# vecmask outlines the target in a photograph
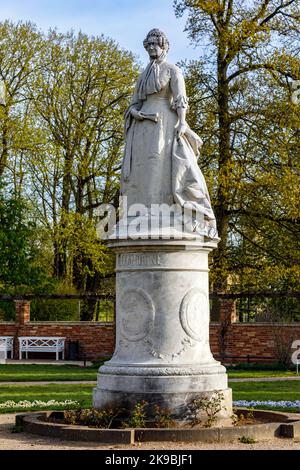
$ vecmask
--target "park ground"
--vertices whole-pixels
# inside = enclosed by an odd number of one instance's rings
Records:
[[[54,399],[59,401],[70,399],[78,401],[85,407],[91,406],[92,389],[94,385],[99,364],[85,367],[63,365],[27,364],[8,364],[0,366],[0,404],[8,400],[13,400],[17,402],[21,400],[41,400],[45,401]],[[243,444],[239,442],[224,444],[188,443],[179,442],[141,443],[130,445],[104,445],[93,443],[63,441],[52,438],[32,435],[25,433],[13,432],[15,416],[20,410],[9,408],[2,410],[0,416],[0,450],[130,450],[134,451],[143,450],[292,450],[300,450],[300,440],[279,438],[261,440],[252,444]],[[233,381],[229,384],[233,391],[233,400],[287,400],[292,401],[299,400],[300,394],[300,378],[292,371],[269,370],[265,371],[255,370],[229,370],[229,379],[238,379],[243,381]],[[294,408],[286,411],[295,412]],[[264,377],[267,381],[262,381]]]

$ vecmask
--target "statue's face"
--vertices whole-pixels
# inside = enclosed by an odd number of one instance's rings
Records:
[[[163,50],[159,45],[157,37],[153,36],[151,36],[148,38],[148,42],[147,49],[148,53],[151,59],[157,59],[162,54]]]

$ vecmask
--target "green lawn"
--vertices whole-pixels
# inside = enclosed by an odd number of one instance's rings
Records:
[[[96,380],[98,368],[100,364],[88,367],[81,367],[74,365],[23,364],[6,364],[4,365],[0,365],[0,382],[17,381],[15,382],[26,381],[49,381]],[[232,370],[229,368],[228,373],[230,378],[275,377],[297,377],[296,372],[292,371],[268,370]]]
[[[279,381],[275,382],[229,382],[229,386],[233,391],[233,400],[239,400],[278,401],[284,400],[287,401],[293,401],[300,400],[300,381]],[[279,411],[281,408],[268,406],[259,406],[263,409],[273,409]],[[285,411],[296,412],[300,412],[300,410],[296,408],[285,408]]]
[[[7,382],[14,381],[18,382],[23,381],[69,381],[76,380],[74,381],[83,380],[81,381],[89,380],[89,381],[97,379],[97,373],[99,366],[82,367],[71,365],[25,364],[4,364],[0,366],[0,382]]]
[[[229,378],[243,378],[276,377],[299,377],[300,379],[300,372],[297,376],[296,371],[274,370],[229,370],[231,369],[227,370]]]
[[[93,385],[75,384],[54,384],[42,386],[41,385],[31,386],[22,386],[17,384],[9,386],[0,385],[0,404],[8,400],[12,400],[16,402],[23,400],[41,400],[46,401],[56,399],[54,400],[63,401],[67,399],[75,400],[81,402],[83,407],[89,407],[92,403],[92,393]],[[230,383],[233,393],[233,400],[258,400],[262,401],[271,400],[277,401],[282,400],[287,400],[294,401],[300,399],[300,381],[284,381],[280,382],[248,382]],[[0,412],[15,411],[21,411],[15,409],[7,410]],[[300,411],[289,409],[292,411]]]
[[[46,402],[50,400],[63,401],[68,399],[80,402],[83,407],[90,407],[92,403],[92,391],[95,385],[71,384],[49,384],[51,385],[40,386],[42,385],[34,386],[26,386],[12,385],[8,386],[0,385],[0,404],[9,400],[17,402],[26,400],[30,401],[39,400]],[[12,411],[28,411],[32,410],[43,409],[43,407],[34,407],[36,408],[21,409],[0,409],[1,413]],[[55,408],[59,410],[59,407]]]
[[[289,400],[294,401],[300,399],[300,381],[277,381],[275,382],[229,382],[229,386],[233,391],[233,396],[234,400],[272,400],[276,401],[283,400]]]

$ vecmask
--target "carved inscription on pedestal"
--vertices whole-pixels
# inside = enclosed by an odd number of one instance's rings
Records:
[[[141,288],[131,289],[125,292],[120,298],[121,314],[121,333],[128,341],[138,341],[143,339],[152,331],[154,322],[155,308],[151,298],[149,294]]]
[[[208,309],[208,300],[205,292],[198,288],[192,288],[185,296],[182,301],[180,308],[180,322],[182,326],[187,335],[197,341],[202,341],[207,339],[208,335],[209,316]]]
[[[134,266],[145,267],[157,266],[161,265],[161,261],[159,253],[123,253],[118,256],[118,267],[130,267]]]

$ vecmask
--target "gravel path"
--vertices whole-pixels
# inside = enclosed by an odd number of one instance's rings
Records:
[[[63,441],[57,438],[51,438],[23,433],[12,433],[11,431],[15,422],[15,414],[2,414],[0,417],[0,449],[3,450],[126,450],[130,451],[137,450],[248,450],[300,450],[300,440],[280,438],[275,438],[258,442],[254,444],[242,444],[238,442],[226,444],[187,443],[181,442],[177,443],[171,442],[158,442],[140,443],[132,445],[103,445],[95,443],[77,442]]]

